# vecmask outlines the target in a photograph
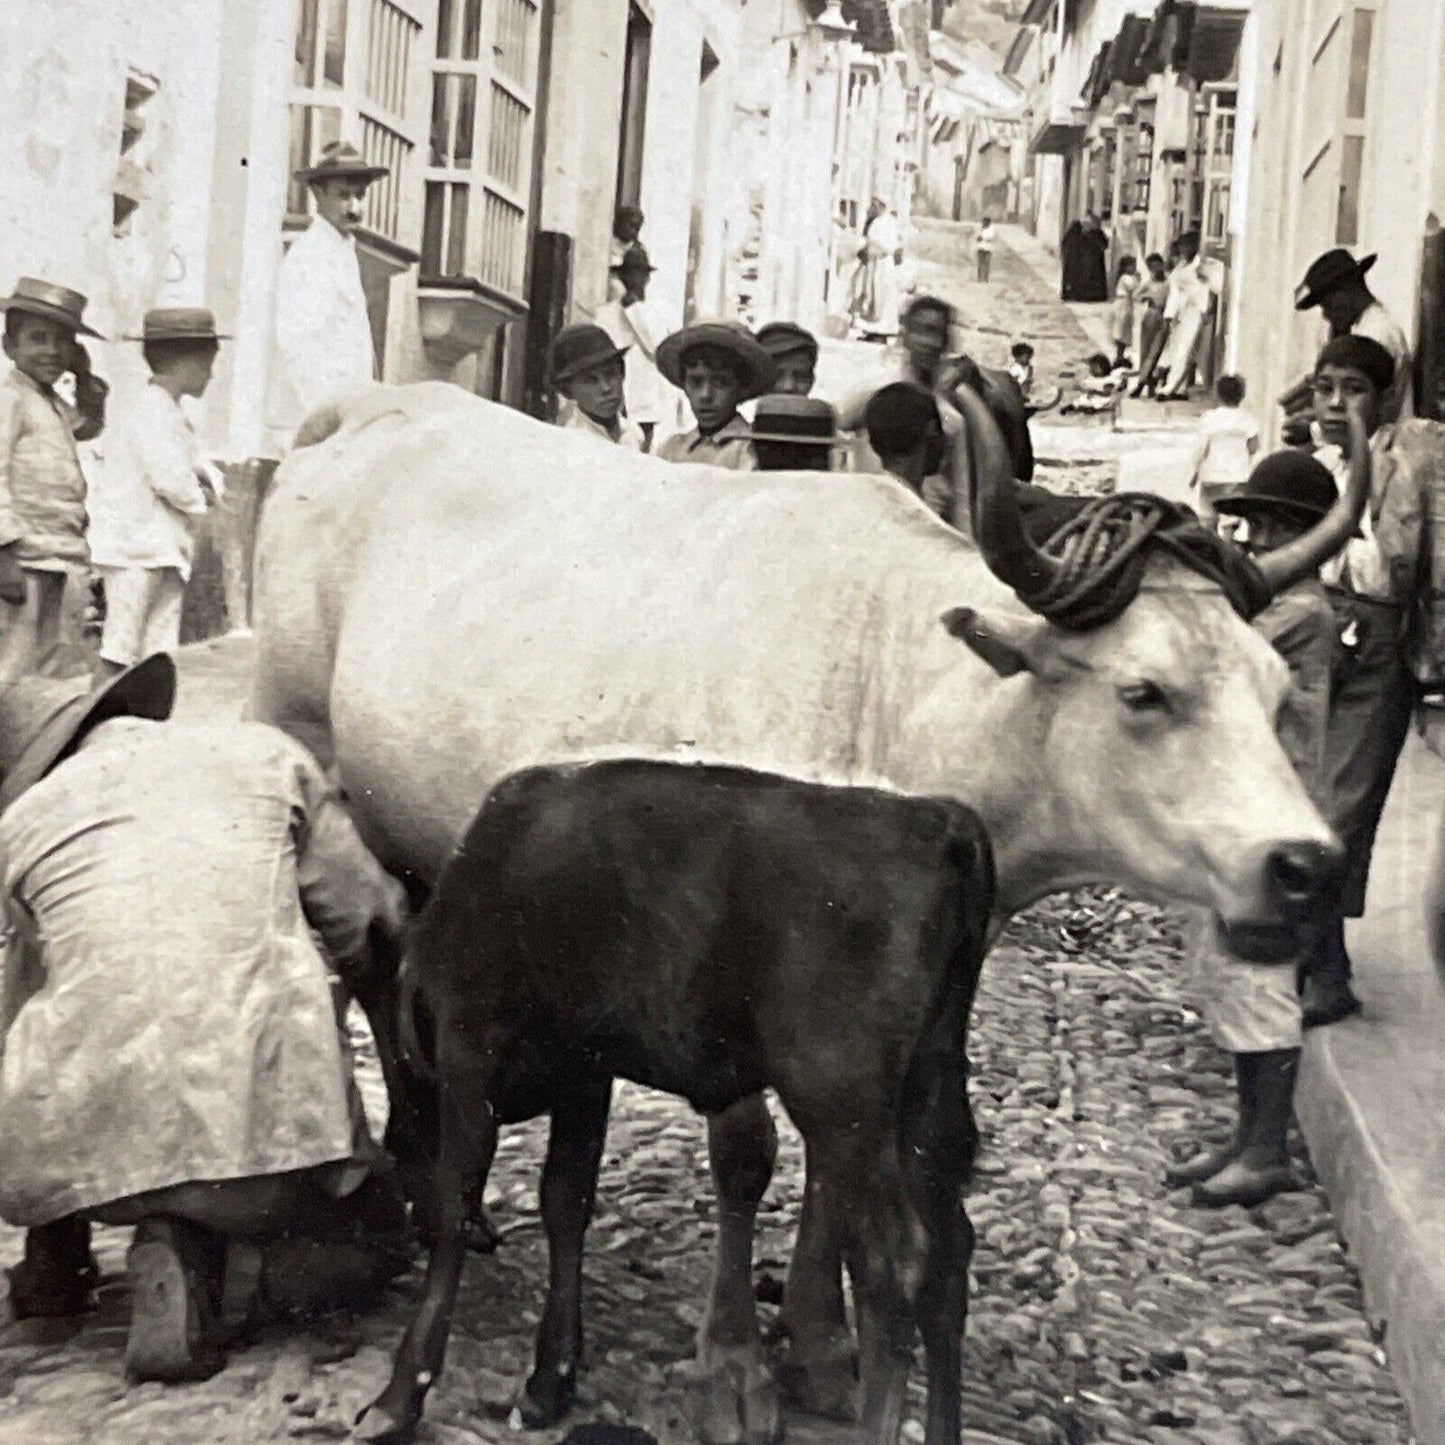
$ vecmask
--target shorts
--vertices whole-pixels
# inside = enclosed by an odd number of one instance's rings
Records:
[[[177,567],[125,567],[101,566],[100,570],[105,590],[105,613],[99,654],[104,661],[128,667],[155,653],[173,651],[179,646],[184,583]]]
[[[1216,1044],[1232,1053],[1254,1053],[1299,1048],[1302,1042],[1302,1011],[1296,983],[1295,962],[1261,964],[1244,961],[1230,951],[1213,916],[1197,915],[1190,930],[1188,951],[1203,1017]]]

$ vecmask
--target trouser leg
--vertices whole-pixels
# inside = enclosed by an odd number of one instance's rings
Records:
[[[11,1313],[17,1319],[37,1317],[62,1317],[83,1311],[98,1280],[98,1270],[90,1250],[90,1225],[77,1214],[44,1225],[33,1227],[26,1232],[22,1262],[9,1272]]]

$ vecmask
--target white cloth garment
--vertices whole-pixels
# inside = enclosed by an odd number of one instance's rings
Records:
[[[342,392],[375,379],[376,357],[354,240],[344,236],[319,215],[293,243],[283,259],[278,276],[266,417],[270,454],[283,455],[303,420],[316,408]]]

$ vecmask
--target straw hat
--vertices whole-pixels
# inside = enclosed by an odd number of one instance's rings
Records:
[[[81,318],[88,299],[84,295],[71,289],[31,277],[22,277],[16,282],[13,294],[0,300],[0,310],[15,310],[60,322],[80,335],[101,339],[100,334],[85,324]]]
[[[26,677],[0,693],[0,813],[73,753],[85,736],[102,722],[125,716],[161,721],[170,716],[176,691],[176,670],[171,656],[159,652],[94,690],[84,680],[62,681]]]
[[[346,179],[362,179],[368,184],[390,173],[389,168],[369,163],[355,146],[345,141],[334,141],[324,147],[315,165],[294,171],[295,178],[315,186],[328,181]]]
[[[126,340],[147,343],[167,341],[205,341],[218,342],[231,339],[229,335],[218,332],[213,312],[204,308],[154,308],[146,312],[140,336],[126,336]]]
[[[761,397],[757,402],[751,432],[753,441],[792,443],[812,447],[823,445],[841,445],[836,436],[836,413],[831,404],[824,400],[790,394],[771,394]]]
[[[1295,308],[1301,312],[1319,306],[1325,295],[1345,283],[1362,281],[1377,259],[1377,254],[1370,254],[1357,260],[1345,248],[1333,248],[1323,253],[1312,262],[1295,293]]]
[[[739,400],[748,400],[769,391],[777,377],[777,364],[746,327],[734,321],[704,321],[687,326],[663,339],[657,346],[656,363],[663,376],[675,386],[682,388],[683,363],[686,353],[701,348],[712,348],[725,352],[737,361],[743,376],[743,387]]]

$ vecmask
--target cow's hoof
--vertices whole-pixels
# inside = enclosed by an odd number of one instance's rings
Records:
[[[708,1347],[692,1369],[696,1429],[704,1445],[773,1445],[782,1438],[781,1403],[777,1383],[758,1346]]]
[[[556,1424],[567,1414],[576,1398],[576,1370],[565,1368],[535,1371],[528,1379],[517,1405],[523,1427],[530,1429],[543,1429]]]
[[[358,1414],[352,1433],[352,1440],[370,1445],[413,1445],[420,1417],[419,1412],[395,1413],[378,1399]]]
[[[824,1418],[843,1421],[857,1420],[859,1367],[857,1350],[851,1338],[841,1338],[803,1351],[795,1344],[778,1366],[778,1377],[785,1396],[789,1403],[803,1412]]]

